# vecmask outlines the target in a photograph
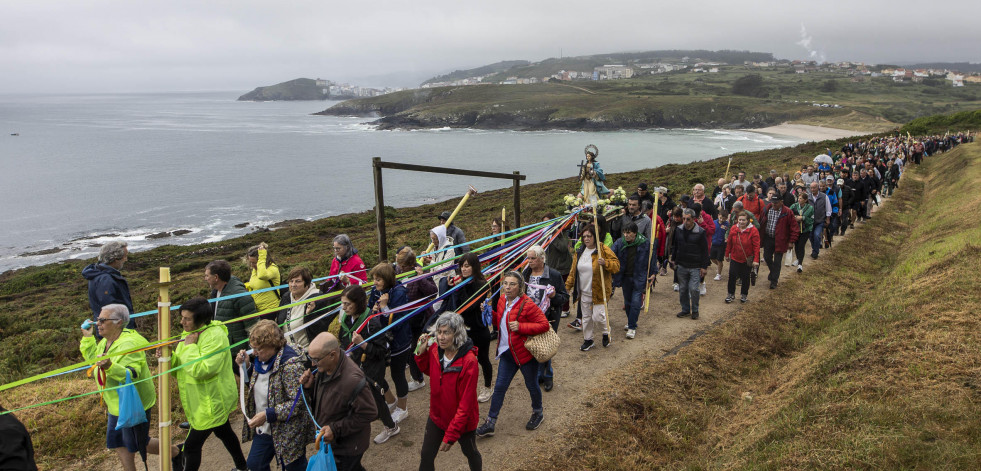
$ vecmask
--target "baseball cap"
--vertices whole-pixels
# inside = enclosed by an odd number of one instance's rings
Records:
[[[439,214],[438,219],[448,220],[450,218],[451,214],[449,211],[443,211],[443,212]]]

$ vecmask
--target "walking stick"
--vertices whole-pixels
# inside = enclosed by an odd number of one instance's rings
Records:
[[[456,216],[463,206],[468,200],[471,195],[475,195],[477,191],[472,185],[468,185],[469,189],[468,190],[450,216],[444,224],[444,227],[448,228],[451,223],[452,223]],[[430,253],[436,248],[432,242],[423,253]]]
[[[650,266],[652,261],[654,250],[654,244],[655,236],[657,233],[657,217],[656,210],[652,213],[654,217],[652,224],[649,257],[647,268],[647,273],[650,273]],[[648,280],[645,292],[645,307],[644,305],[645,314],[649,313],[650,299],[652,292],[652,283]],[[654,208],[657,208],[659,200],[659,193],[655,193]]]

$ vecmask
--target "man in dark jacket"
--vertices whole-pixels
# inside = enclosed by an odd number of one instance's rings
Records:
[[[700,280],[705,274],[710,263],[708,251],[707,232],[695,223],[695,211],[686,208],[683,213],[683,223],[674,230],[672,243],[671,264],[675,269],[678,280],[681,306],[681,312],[677,313],[678,318],[691,316],[692,320],[698,318],[698,309]]]
[[[215,315],[214,320],[227,321],[248,315],[256,312],[254,301],[242,282],[236,277],[231,275],[231,267],[229,263],[223,260],[217,260],[207,264],[205,268],[205,279],[211,289],[210,299],[239,295],[232,298],[213,302]],[[241,349],[248,349],[248,345],[244,343],[237,346],[233,345],[248,338],[248,333],[258,320],[256,317],[246,320],[227,324],[229,342],[233,358]]]
[[[30,435],[22,423],[12,414],[0,415],[0,470],[21,471],[38,471],[34,459],[34,449]],[[7,411],[1,405],[0,412]]]
[[[783,255],[796,241],[800,235],[799,227],[791,210],[783,205],[783,201],[775,195],[769,201],[760,220],[760,231],[762,240],[764,260],[769,268],[768,278],[770,282],[769,289],[775,289],[779,279]]]
[[[452,222],[446,229],[446,236],[452,239],[454,245],[459,245],[454,249],[455,255],[458,256],[470,251],[470,246],[466,244],[467,240],[464,231],[458,227]],[[438,217],[440,224],[445,224],[452,214],[448,211],[443,211]]]
[[[95,321],[104,306],[111,304],[121,304],[127,307],[131,315],[134,311],[127,280],[121,273],[121,268],[128,259],[128,250],[126,242],[114,241],[106,244],[101,248],[97,263],[88,265],[82,270],[82,274],[88,281],[88,288],[89,304],[93,314],[92,320]],[[135,320],[131,318],[127,326],[130,329],[135,329]],[[96,339],[101,341],[101,337],[96,333]]]
[[[850,211],[850,225],[853,226],[856,221],[864,214],[864,209],[865,203],[868,197],[868,191],[864,183],[860,179],[858,172],[852,171],[850,179],[845,182],[852,190],[851,206],[847,209]]]
[[[304,393],[313,410],[314,417],[321,428],[317,436],[317,444],[322,439],[331,444],[338,471],[363,470],[361,460],[370,443],[371,423],[377,415],[376,405],[364,373],[343,351],[337,338],[332,334],[324,332],[314,338],[309,349],[309,356],[318,371],[314,376],[309,369],[300,378]]]
[[[569,296],[565,286],[565,278],[555,269],[545,264],[545,252],[538,244],[529,248],[526,253],[526,259],[529,265],[521,272],[526,284],[526,293],[541,307],[547,286],[554,288],[549,295],[549,307],[544,313],[554,331],[558,331],[563,305],[567,303]],[[551,360],[539,364],[538,382],[545,384],[543,389],[547,392],[552,390],[554,385],[553,381],[554,375]]]
[[[637,196],[639,199],[642,208],[646,203],[649,207],[653,207],[655,197],[648,190],[648,186],[646,182],[640,182],[637,187],[637,191],[630,196]]]
[[[614,242],[612,249],[621,264],[621,269],[613,275],[613,286],[622,288],[623,295],[628,322],[626,326],[626,339],[635,339],[639,311],[643,303],[643,297],[648,283],[652,283],[658,270],[656,257],[650,257],[650,242],[643,235],[638,233],[639,229],[635,223],[631,222],[624,227],[622,238]]]

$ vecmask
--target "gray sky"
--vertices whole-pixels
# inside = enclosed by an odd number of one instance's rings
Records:
[[[886,63],[928,61],[981,61],[981,35],[975,23],[979,9],[975,0],[953,0],[931,4],[930,15],[920,10],[927,4],[905,0],[824,0],[820,1],[774,0],[735,2],[730,0],[658,1],[503,0],[474,2],[465,0],[367,1],[138,1],[0,0],[0,92],[88,92],[192,90],[247,90],[299,77],[318,77],[367,85],[414,85],[434,74],[509,59],[539,60],[554,56],[659,49],[735,49],[774,53],[777,58],[847,60]]]

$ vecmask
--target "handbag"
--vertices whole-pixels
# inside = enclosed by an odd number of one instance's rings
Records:
[[[534,335],[526,338],[524,345],[526,350],[539,362],[547,362],[556,354],[560,343],[560,338],[556,332],[550,327],[546,331],[540,334]],[[525,300],[519,306],[518,311],[520,312]]]
[[[135,385],[132,380],[129,367],[127,368],[125,382],[123,386],[117,390],[119,401],[119,414],[115,430],[131,427],[147,422],[146,413],[141,399]]]

